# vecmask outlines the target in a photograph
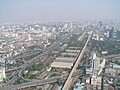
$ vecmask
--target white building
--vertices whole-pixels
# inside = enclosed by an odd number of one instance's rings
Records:
[[[0,70],[0,81],[1,83],[6,76],[5,75],[5,68],[1,67]]]
[[[0,59],[0,82],[2,82],[5,77],[5,59],[1,58]]]
[[[97,57],[96,54],[97,53],[93,54],[92,65],[92,70],[94,73],[98,71],[100,66],[100,58]]]

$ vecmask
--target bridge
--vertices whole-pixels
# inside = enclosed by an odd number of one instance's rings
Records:
[[[61,76],[52,77],[48,79],[38,80],[37,80],[30,82],[20,84],[8,86],[2,87],[0,87],[0,90],[17,90],[30,87],[43,85],[46,84],[54,83],[60,81],[58,80],[62,81],[60,80],[66,80],[66,79],[68,76],[68,74],[65,74]],[[77,70],[76,73],[75,73],[71,76],[74,77],[81,74],[82,71],[81,70]]]
[[[80,62],[85,52],[87,45],[90,40],[92,36],[93,30],[90,35],[89,35],[87,40],[83,48],[76,61],[67,79],[62,89],[63,90],[69,90],[71,86],[73,81],[74,81],[74,78],[72,78],[73,74],[75,73]]]
[[[61,39],[54,43],[50,46],[44,50],[44,52],[35,57],[31,59],[27,62],[20,66],[16,68],[8,70],[6,70],[6,74],[7,72],[11,72],[16,71],[16,75],[10,76],[13,77],[10,81],[9,79],[9,82],[5,85],[7,86],[11,85],[15,82],[17,78],[21,77],[21,74],[23,70],[26,70],[24,69],[36,63],[40,60],[42,59],[48,54],[55,49],[59,47],[58,46],[61,44],[59,43],[63,43],[67,41],[69,36],[69,35],[62,37]],[[70,35],[71,35],[71,34],[70,33]],[[17,77],[17,75],[18,75],[18,76]]]

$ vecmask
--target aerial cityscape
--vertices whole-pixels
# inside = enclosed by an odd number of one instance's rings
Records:
[[[54,0],[48,1],[50,0],[1,0],[0,3],[0,50],[0,90],[120,90],[120,10],[120,0],[59,0],[61,1]]]

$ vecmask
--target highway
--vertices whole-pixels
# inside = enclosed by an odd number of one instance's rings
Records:
[[[0,90],[16,90],[20,89],[34,86],[38,86],[51,83],[58,82],[58,80],[65,80],[68,76],[68,74],[65,74],[65,75],[53,77],[50,78],[45,80],[44,79],[42,80],[38,80],[26,83],[18,84],[19,85],[14,85],[2,87],[0,87]],[[75,73],[71,76],[74,77],[77,75],[80,75],[82,71],[81,70],[77,70],[76,73]]]
[[[35,63],[44,58],[45,56],[46,55],[55,49],[61,44],[59,43],[62,43],[66,41],[68,36],[66,36],[66,37],[56,42],[46,49],[45,48],[44,52],[35,57],[31,59],[25,64],[22,65],[17,68],[12,69],[8,70],[6,70],[6,73],[11,71],[15,71],[25,67],[27,67],[34,63]]]
[[[59,43],[62,43],[66,42],[67,39],[69,35],[66,36],[53,44],[44,50],[44,52],[37,56],[33,58],[26,63],[17,68],[6,71],[6,72],[15,71],[13,70],[17,71],[19,77],[21,77],[21,73],[24,69],[33,64],[44,58],[46,55],[55,49],[61,44]],[[13,77],[9,82],[8,82],[6,86],[8,86],[12,84],[13,84],[13,83],[16,79],[18,77],[14,76]],[[83,38],[83,35],[82,36]]]
[[[92,36],[93,30],[92,32],[89,36],[82,50],[75,63],[66,81],[62,89],[63,90],[69,90],[73,81],[73,77],[72,79],[73,73],[75,73],[80,62],[85,52],[87,45],[90,40]]]
[[[86,33],[85,31],[78,39],[78,41],[81,41]]]
[[[22,65],[17,68],[12,69],[8,70],[6,70],[6,73],[11,71],[15,71],[20,69],[24,67],[27,67],[32,64],[37,62],[42,59],[49,53],[55,49],[61,44],[59,43],[63,43],[66,42],[67,39],[69,35],[64,37],[58,41],[54,43],[50,46],[44,50],[44,52],[35,57],[31,59],[25,64]]]
[[[49,47],[44,52],[39,55],[31,59],[31,60],[28,61],[28,62],[20,66],[20,67],[14,69],[8,70],[8,73],[9,71],[14,71],[15,70],[16,71],[17,70],[18,74],[19,77],[21,77],[21,72],[26,68],[31,65],[39,61],[39,60],[43,59],[46,55],[55,49],[60,45],[60,43],[63,43],[66,42],[67,39],[69,35],[68,35],[62,38],[63,38],[53,44]],[[16,76],[13,77],[13,79],[10,80],[10,82],[6,85],[6,88],[9,85],[13,86],[11,85],[16,80],[17,77]],[[40,82],[41,84],[45,84],[43,82]],[[52,81],[55,81],[52,79]],[[48,80],[48,83],[49,83],[49,80]],[[27,86],[26,84],[25,86]],[[82,35],[82,36],[84,36]],[[12,83],[10,84],[10,83]],[[28,85],[30,87],[29,85]],[[23,84],[24,85],[24,84]],[[33,84],[32,84],[33,85]],[[36,85],[36,84],[35,84]],[[19,87],[19,86],[18,86]],[[0,90],[1,90],[1,89]]]
[[[40,50],[28,52],[22,52],[17,55],[6,58],[6,60],[15,60],[20,58],[24,58],[24,57],[36,54],[39,54],[49,49],[51,48],[49,47],[51,47],[55,44],[59,42],[64,41],[64,39],[68,39],[66,38],[72,34],[70,33],[67,35],[63,36],[59,36],[55,41],[55,43],[54,43],[50,46],[46,48],[43,48],[43,50]]]
[[[5,85],[7,86],[13,84],[16,80],[18,78],[22,77],[22,74],[21,74],[23,70],[26,70],[24,69],[36,63],[40,60],[42,59],[49,53],[55,49],[61,44],[59,43],[63,43],[66,42],[66,41],[69,36],[69,35],[66,36],[59,39],[61,40],[59,40],[44,50],[44,52],[37,56],[29,60],[29,61],[22,65],[17,68],[12,69],[8,70],[6,70],[6,74],[8,72],[17,71],[16,75],[14,76],[13,77],[10,81],[9,79],[9,82]],[[18,76],[17,77],[17,75],[18,75]]]

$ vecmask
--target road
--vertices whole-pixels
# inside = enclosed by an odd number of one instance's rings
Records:
[[[0,87],[0,90],[16,90],[20,89],[34,86],[38,86],[51,83],[58,82],[58,80],[65,80],[68,76],[68,74],[65,74],[65,75],[53,77],[50,78],[45,80],[38,80],[26,83],[18,84],[19,85],[14,85],[2,87]],[[74,73],[72,77],[75,77],[76,75],[80,75],[82,71],[81,70],[77,70],[76,73]]]
[[[44,50],[44,52],[33,58],[28,61],[27,64],[24,64],[17,68],[12,69],[8,70],[6,70],[6,73],[11,71],[15,71],[21,69],[21,68],[29,66],[29,65],[39,61],[40,60],[44,58],[44,56],[45,56],[52,51],[57,48],[60,44],[61,43],[67,42],[66,41],[69,35],[67,36],[66,36],[61,39],[50,46]]]
[[[78,58],[75,63],[66,81],[62,89],[63,90],[69,90],[71,86],[73,80],[72,76],[74,72],[75,73],[80,62],[85,52],[87,45],[90,40],[92,36],[93,30],[92,32],[89,36],[80,54],[78,57]]]
[[[57,48],[57,46],[59,46],[60,45],[60,43],[62,43],[65,42],[67,40],[68,36],[65,37],[65,38],[62,39],[60,41],[54,43],[54,44],[47,48],[45,51],[45,52],[35,57],[35,58],[32,59],[28,63],[22,65],[23,65],[15,69],[12,70],[17,70],[20,71],[20,72],[18,72],[19,76],[21,76],[21,72],[27,67],[31,65],[34,63],[38,62],[41,59],[45,57],[46,54],[48,54],[49,52],[53,51],[54,49]],[[16,88],[19,88],[22,87],[23,89],[24,87],[28,87],[28,86],[30,87],[32,85],[33,86],[38,84],[38,82],[34,83],[34,85],[32,83],[29,84],[29,83],[28,84],[22,84],[19,86],[19,85],[17,85],[14,87],[14,85],[11,86],[9,86],[9,88],[11,87],[11,88],[13,88],[13,87],[15,88],[16,87]],[[41,81],[39,82],[39,85],[44,84],[47,82],[49,83],[49,80],[45,81],[45,83]],[[56,79],[58,79],[58,77],[57,77],[54,79],[53,77],[52,80],[50,80],[50,83],[51,83],[51,81],[56,82]],[[12,79],[11,82],[13,82],[13,80],[15,80],[15,78]],[[24,86],[24,85],[26,85]],[[8,87],[6,86],[6,87]],[[4,90],[2,89],[2,90]],[[21,70],[22,70],[22,71]],[[9,82],[10,83],[10,82]],[[37,84],[36,84],[37,83]],[[21,86],[22,85],[22,86]],[[1,90],[1,89],[0,89]],[[12,90],[12,89],[11,90]]]
[[[6,84],[7,86],[13,84],[16,80],[18,78],[22,77],[21,74],[23,70],[26,70],[24,69],[36,63],[40,60],[42,59],[49,53],[55,49],[61,44],[59,43],[63,43],[66,42],[66,41],[69,36],[68,34],[67,36],[63,37],[59,40],[44,50],[44,52],[37,56],[29,60],[29,61],[22,65],[17,68],[8,70],[5,72],[17,71],[17,72],[16,76],[12,76],[14,77]],[[18,73],[18,77],[17,75]]]

